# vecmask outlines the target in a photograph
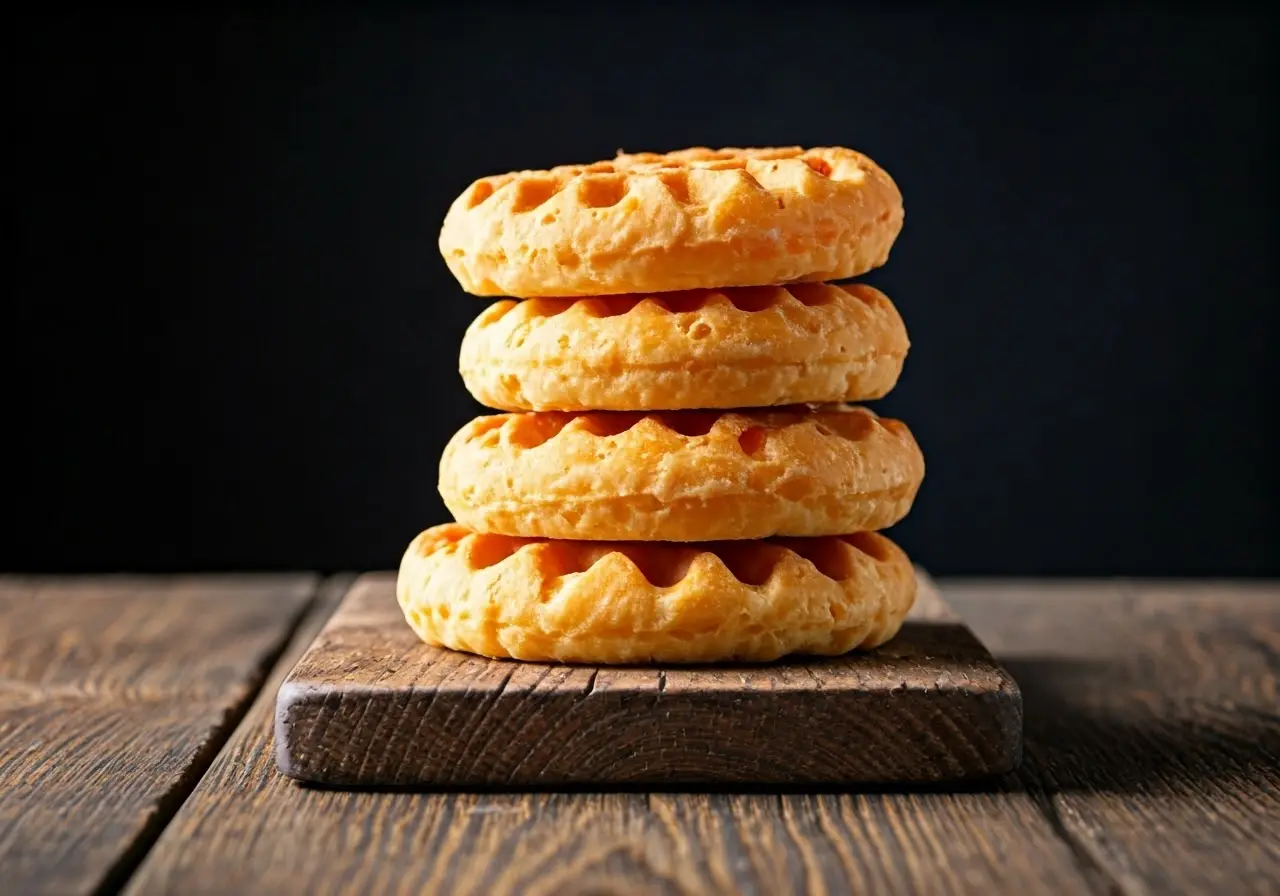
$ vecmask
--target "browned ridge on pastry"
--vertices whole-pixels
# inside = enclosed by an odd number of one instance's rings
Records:
[[[833,407],[745,412],[677,411],[662,413],[541,413],[484,415],[465,425],[450,441],[441,458],[439,490],[455,520],[479,531],[518,536],[597,540],[697,541],[839,534],[888,528],[906,515],[924,476],[924,458],[908,427],[899,421],[882,418],[864,407]]]
[[[493,657],[583,663],[767,661],[789,654],[835,655],[884,643],[898,631],[915,598],[916,583],[911,563],[893,541],[872,532],[838,537],[688,545],[553,541],[477,534],[453,523],[423,531],[408,547],[399,570],[396,593],[409,624],[426,643]]]
[[[481,296],[568,297],[846,279],[884,264],[904,222],[901,192],[888,174],[865,155],[846,148],[759,148],[691,149],[664,154],[621,154],[611,161],[497,175],[477,180],[451,204],[437,242],[447,264],[465,291]]]
[[[794,404],[874,400],[887,394],[898,381],[909,346],[905,324],[889,299],[870,285],[799,284],[788,287],[748,287],[578,299],[503,300],[486,309],[465,332],[459,366],[468,390],[481,404],[504,410],[653,410],[757,407]]]

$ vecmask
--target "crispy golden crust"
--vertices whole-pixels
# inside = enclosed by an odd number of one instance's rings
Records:
[[[916,579],[907,555],[881,534],[863,533],[839,537],[691,545],[549,541],[476,534],[457,524],[446,524],[421,532],[403,556],[397,583],[398,600],[412,629],[427,643],[486,656],[524,660],[591,663],[770,661],[789,654],[836,655],[885,643],[897,633],[916,596]]]
[[[900,190],[887,173],[867,157],[848,148],[693,149],[665,154],[621,154],[610,162],[556,167],[547,171],[519,171],[477,180],[450,205],[439,238],[439,249],[464,290],[480,296],[568,297],[831,280],[852,277],[884,264],[905,220]]]
[[[659,414],[613,413],[570,414],[557,412],[479,416],[451,438],[440,461],[439,491],[456,521],[478,531],[516,536],[595,540],[695,541],[829,535],[885,529],[908,513],[924,474],[924,457],[908,428],[899,421],[881,418],[864,407],[835,408],[728,413],[684,411]]]
[[[652,410],[759,407],[791,404],[873,400],[887,394],[898,381],[909,345],[905,324],[887,296],[869,285],[802,284],[789,287],[753,287],[583,299],[504,300],[489,307],[469,327],[462,343],[460,367],[466,387],[481,404],[503,410]]]

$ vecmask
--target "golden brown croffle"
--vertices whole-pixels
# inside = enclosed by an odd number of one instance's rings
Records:
[[[888,297],[870,285],[799,284],[788,287],[751,287],[581,299],[504,300],[487,308],[468,328],[461,348],[460,369],[467,388],[481,404],[503,410],[646,410],[732,408],[874,400],[887,394],[898,381],[909,346],[905,324]]]
[[[516,172],[478,179],[451,204],[439,235],[438,248],[463,289],[479,296],[568,297],[834,280],[856,276],[884,264],[905,220],[901,193],[892,178],[870,158],[847,148],[690,149],[664,154],[620,154],[611,161]]]
[[[858,406],[742,412],[693,411],[658,413],[540,413],[483,415],[464,426],[447,444],[440,463],[439,490],[455,520],[477,531],[515,536],[594,540],[703,541],[790,536],[836,535],[891,527],[908,512],[924,476],[924,457],[907,426]]]
[[[789,654],[834,655],[879,645],[895,636],[914,601],[917,583],[908,557],[886,537],[869,532],[839,537],[686,545],[552,541],[477,534],[453,523],[428,529],[415,538],[401,560],[396,593],[408,623],[425,643],[492,657],[536,661],[599,663],[770,661]]]

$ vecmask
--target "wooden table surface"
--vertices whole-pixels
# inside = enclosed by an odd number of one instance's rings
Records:
[[[353,793],[304,788],[278,774],[271,735],[275,689],[353,579],[300,575],[179,578],[0,579],[0,893],[511,893],[752,893],[1275,894],[1280,889],[1280,583],[941,581],[944,594],[1017,678],[1025,698],[1026,759],[1017,774],[961,791],[781,792],[740,788],[725,792]]]

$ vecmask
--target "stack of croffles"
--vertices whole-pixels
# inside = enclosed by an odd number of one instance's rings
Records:
[[[908,514],[924,476],[924,458],[907,426],[850,403],[884,397],[898,381],[909,345],[903,320],[885,294],[865,284],[831,285],[884,264],[904,222],[901,193],[887,173],[861,153],[842,148],[694,149],[664,154],[620,154],[613,161],[504,174],[477,180],[451,205],[438,244],[461,288],[476,296],[509,297],[490,306],[466,329],[459,368],[474,398],[501,413],[475,418],[450,439],[440,463],[439,490],[456,523],[431,527],[412,541],[400,565],[396,594],[410,626],[428,644],[494,657],[584,663],[768,661],[790,654],[834,655],[882,644],[896,635],[916,596],[916,579],[906,554],[880,532]]]

